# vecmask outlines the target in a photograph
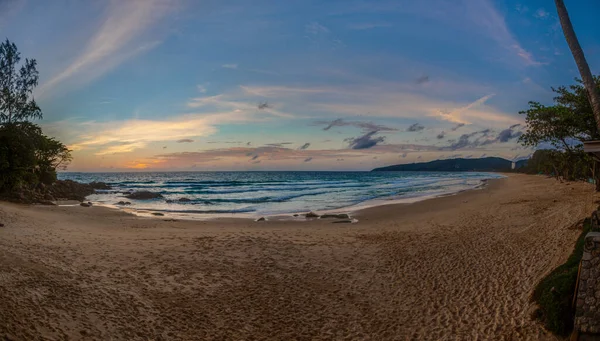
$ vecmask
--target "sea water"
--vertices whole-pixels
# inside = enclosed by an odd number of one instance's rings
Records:
[[[412,202],[438,196],[451,194],[480,186],[484,180],[503,177],[499,174],[478,172],[272,172],[139,172],[117,173],[84,173],[64,172],[59,174],[60,179],[69,179],[81,182],[101,181],[110,185],[113,189],[92,194],[87,199],[97,204],[118,207],[116,203],[124,200],[132,203],[125,208],[135,212],[164,212],[175,215],[220,216],[257,216],[298,213],[312,211],[347,211],[353,208],[377,205],[393,202]],[[159,192],[164,198],[148,200],[135,200],[125,198],[123,192],[142,191]],[[180,197],[190,200],[179,202]]]

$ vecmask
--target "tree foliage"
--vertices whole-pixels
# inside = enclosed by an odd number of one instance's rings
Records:
[[[15,44],[7,40],[0,44],[0,193],[11,191],[17,187],[36,187],[39,183],[50,184],[56,181],[56,170],[65,168],[71,160],[71,154],[67,147],[59,141],[43,134],[41,128],[29,120],[42,119],[42,113],[32,96],[33,89],[38,83],[38,73],[35,60],[26,59],[24,64],[18,69],[20,55]]]
[[[562,86],[551,89],[556,93],[553,106],[545,106],[537,102],[530,102],[528,109],[519,113],[526,116],[526,130],[519,140],[524,146],[537,148],[542,147],[547,149],[536,151],[523,171],[531,173],[540,173],[552,175],[562,180],[586,180],[599,177],[600,169],[596,169],[593,159],[583,152],[583,140],[600,139],[600,133],[597,127],[591,105],[587,97],[588,93],[580,80],[576,79],[576,83],[569,86]],[[594,77],[596,86],[600,88],[600,77]]]
[[[8,40],[0,44],[0,123],[9,123],[34,119],[42,119],[42,113],[32,96],[33,89],[38,85],[38,72],[36,68],[37,63],[35,59],[26,59],[24,64],[17,70],[21,58],[16,46]]]

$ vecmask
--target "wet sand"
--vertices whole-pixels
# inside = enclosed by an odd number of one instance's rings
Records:
[[[52,339],[59,340],[432,340],[454,339],[471,340],[555,339],[530,318],[529,296],[540,277],[568,258],[579,232],[576,224],[595,208],[593,186],[584,183],[566,184],[540,176],[512,175],[505,179],[493,180],[483,189],[406,205],[386,205],[355,212],[356,224],[333,224],[331,220],[258,222],[236,219],[209,221],[166,221],[160,218],[142,218],[106,208],[22,206],[0,203],[0,264],[0,337],[12,340]]]

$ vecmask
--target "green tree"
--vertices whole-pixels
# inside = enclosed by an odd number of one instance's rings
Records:
[[[13,193],[16,188],[27,188],[29,193],[37,187],[39,183],[50,184],[56,181],[56,169],[64,168],[72,160],[70,152],[66,146],[57,140],[44,135],[41,128],[29,120],[42,119],[42,112],[31,95],[38,82],[38,73],[35,60],[26,59],[24,64],[19,67],[21,59],[15,44],[7,40],[0,44],[0,193]]]
[[[37,63],[35,59],[26,59],[24,64],[17,70],[21,58],[16,46],[8,40],[0,44],[0,123],[9,123],[22,121],[32,119],[42,119],[42,113],[32,96],[33,89],[38,85],[38,72],[36,68]]]
[[[556,93],[553,106],[544,106],[538,102],[529,102],[529,110],[521,111],[520,114],[525,115],[526,125],[526,130],[519,140],[524,146],[537,148],[545,145],[554,149],[537,154],[537,160],[527,167],[529,172],[551,174],[561,179],[570,180],[586,180],[591,177],[598,178],[592,159],[584,153],[582,141],[600,138],[600,136],[591,105],[587,98],[587,91],[580,80],[576,79],[576,83],[569,86],[562,86],[551,89]],[[594,77],[597,87],[600,87],[600,77]],[[600,185],[599,179],[596,184]]]

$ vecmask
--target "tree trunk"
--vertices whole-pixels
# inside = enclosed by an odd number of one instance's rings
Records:
[[[591,104],[593,112],[599,132],[600,132],[600,94],[595,83],[589,67],[585,58],[584,53],[579,43],[573,28],[566,8],[564,4],[563,0],[555,0],[558,14],[564,35],[571,51],[580,73],[584,85],[588,93],[588,98]]]

